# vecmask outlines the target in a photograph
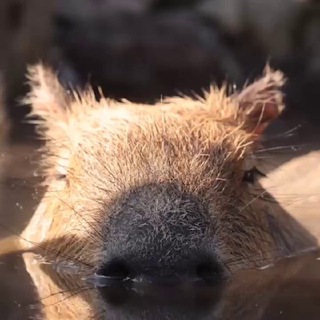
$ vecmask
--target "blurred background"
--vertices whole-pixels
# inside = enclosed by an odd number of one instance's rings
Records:
[[[289,80],[285,88],[288,110],[285,116],[290,117],[297,114],[316,124],[320,124],[320,1],[313,0],[135,0],[0,0],[0,67],[2,87],[2,109],[0,119],[2,130],[7,130],[10,141],[32,136],[33,129],[21,122],[29,107],[17,107],[17,101],[27,90],[25,74],[27,64],[42,61],[54,67],[64,83],[79,87],[89,82],[96,88],[100,86],[107,97],[124,98],[136,101],[151,102],[165,95],[199,93],[211,83],[220,84],[226,80],[239,86],[259,75],[268,60],[273,67],[284,71]]]

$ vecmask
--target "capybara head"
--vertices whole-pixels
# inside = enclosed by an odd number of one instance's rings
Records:
[[[40,133],[46,141],[43,157],[43,164],[45,168],[47,191],[24,234],[31,243],[56,243],[50,250],[60,258],[87,266],[105,276],[137,279],[147,278],[153,281],[186,279],[219,280],[241,268],[261,266],[282,254],[302,245],[304,241],[295,235],[301,233],[296,224],[283,217],[284,213],[279,213],[272,209],[273,202],[265,200],[266,193],[256,184],[260,172],[255,168],[255,151],[259,146],[259,138],[270,122],[278,116],[283,108],[281,89],[284,80],[282,74],[267,67],[262,78],[238,92],[227,95],[226,90],[213,87],[200,98],[178,97],[164,99],[154,105],[135,104],[125,100],[119,102],[103,98],[97,102],[91,89],[78,93],[66,90],[61,86],[55,74],[48,68],[39,65],[31,68],[29,75],[32,89],[26,101],[32,105],[32,115],[37,117],[36,123]]]

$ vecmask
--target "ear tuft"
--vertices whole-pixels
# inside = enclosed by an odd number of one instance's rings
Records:
[[[240,92],[236,94],[235,98],[239,106],[239,112],[244,115],[247,128],[257,134],[261,134],[269,124],[281,114],[284,109],[282,86],[284,85],[285,81],[283,74],[279,71],[273,71],[268,64],[265,68],[263,77],[249,85]]]
[[[31,116],[36,116],[41,118],[44,120],[56,120],[61,121],[65,120],[66,110],[69,98],[66,92],[60,83],[56,75],[51,68],[43,66],[42,63],[28,67],[27,77],[31,88],[29,94],[21,101],[26,104],[30,104],[32,109]]]

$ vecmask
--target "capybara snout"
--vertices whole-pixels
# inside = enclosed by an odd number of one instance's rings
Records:
[[[195,281],[200,280],[220,281],[223,275],[214,245],[215,239],[214,217],[210,215],[208,206],[194,195],[186,193],[173,183],[161,183],[163,184],[144,185],[132,190],[119,199],[109,219],[105,223],[105,231],[107,235],[103,244],[103,250],[106,254],[99,272],[104,275],[125,278],[141,278],[145,277],[151,281],[166,281],[170,279]]]

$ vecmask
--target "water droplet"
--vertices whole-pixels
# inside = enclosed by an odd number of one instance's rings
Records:
[[[266,265],[258,268],[259,270],[263,270],[274,266],[275,265],[271,263],[271,264]]]
[[[96,287],[103,287],[110,286],[114,284],[119,284],[119,283],[124,281],[128,279],[123,279],[122,277],[118,278],[119,277],[112,277],[101,275],[99,275],[95,273],[96,274],[83,278],[83,280],[95,286]]]
[[[16,208],[17,206],[21,211],[23,208],[23,206],[18,202],[16,202],[15,206],[16,204]]]

